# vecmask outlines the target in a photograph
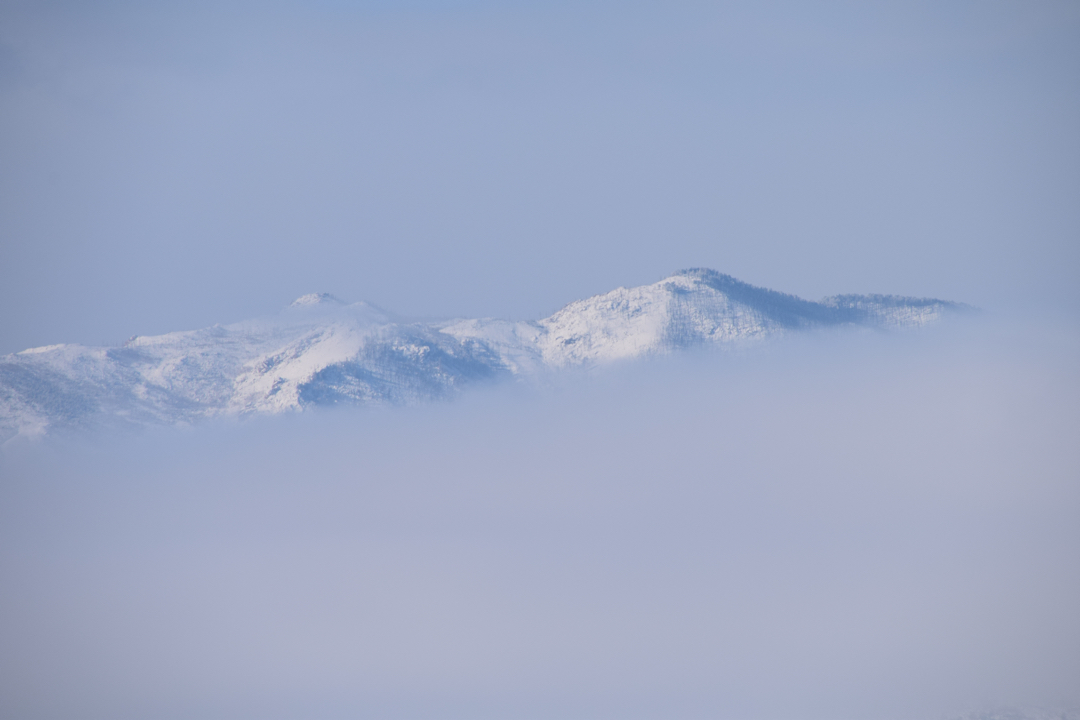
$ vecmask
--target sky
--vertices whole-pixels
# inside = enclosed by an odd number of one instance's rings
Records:
[[[0,353],[60,342],[117,344],[129,337],[202,327],[270,313],[308,292],[330,292],[350,301],[365,300],[407,316],[542,318],[570,301],[623,286],[651,283],[682,267],[708,266],[746,281],[813,299],[836,293],[876,292],[952,299],[997,311],[1077,313],[1080,308],[1080,136],[1080,8],[1069,2],[845,3],[508,3],[474,2],[78,3],[0,2]]]

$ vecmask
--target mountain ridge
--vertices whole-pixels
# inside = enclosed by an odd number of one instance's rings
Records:
[[[535,321],[460,318],[440,321],[395,321],[392,315],[365,302],[347,303],[325,292],[302,296],[275,315],[196,330],[133,337],[117,348],[62,344],[30,349],[0,357],[0,443],[22,436],[37,437],[56,430],[106,425],[187,424],[217,416],[282,413],[319,405],[409,403],[450,396],[467,384],[507,377],[522,377],[573,366],[591,366],[696,347],[742,346],[780,335],[832,326],[855,326],[887,329],[919,327],[970,307],[948,301],[887,295],[836,295],[816,302],[748,284],[708,268],[689,268],[646,286],[624,287],[569,303],[548,317]]]

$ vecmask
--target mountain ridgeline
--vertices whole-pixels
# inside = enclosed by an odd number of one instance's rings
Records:
[[[0,358],[0,442],[62,430],[116,425],[189,424],[210,417],[296,411],[312,405],[410,403],[449,396],[470,383],[508,377],[524,377],[569,366],[592,366],[630,358],[668,353],[691,347],[740,346],[789,333],[843,325],[887,329],[920,327],[968,307],[940,300],[878,295],[840,295],[814,302],[747,284],[709,269],[689,269],[650,285],[616,290],[575,302],[539,322],[480,319],[399,323],[366,302],[347,304],[327,294],[305,295],[276,315],[228,325],[148,337],[135,337],[120,347],[92,347],[70,344],[34,348]]]

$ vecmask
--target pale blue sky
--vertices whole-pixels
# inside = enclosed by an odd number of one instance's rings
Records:
[[[0,8],[0,352],[65,341],[116,343],[129,336],[205,326],[270,312],[307,292],[326,291],[407,314],[543,317],[573,299],[621,286],[650,282],[684,266],[709,266],[751,282],[811,298],[846,291],[939,296],[1001,310],[1018,301],[1075,313],[1080,303],[1080,7],[1073,3],[599,3],[308,3],[171,5],[4,2]]]

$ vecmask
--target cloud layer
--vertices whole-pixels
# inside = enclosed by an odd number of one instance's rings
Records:
[[[955,335],[837,334],[775,344],[749,354],[696,356],[628,365],[599,376],[555,379],[545,388],[501,387],[456,403],[422,408],[343,411],[167,434],[63,442],[8,452],[0,466],[0,714],[23,717],[858,717],[936,717],[993,702],[1062,705],[1079,700],[1080,574],[1076,561],[1080,499],[1080,394],[1075,337],[981,325]]]

